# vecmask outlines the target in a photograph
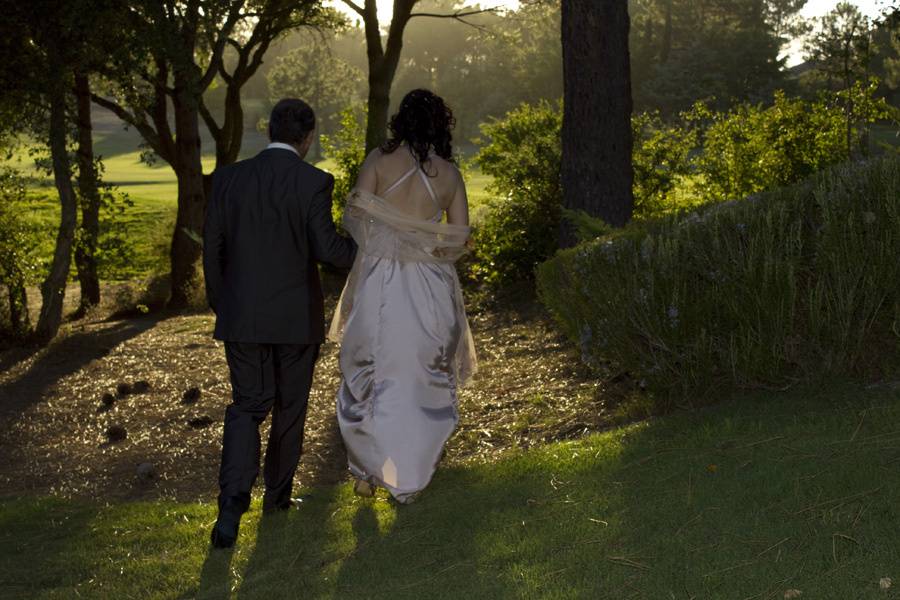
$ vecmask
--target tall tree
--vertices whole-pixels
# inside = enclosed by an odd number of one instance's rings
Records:
[[[74,88],[76,104],[77,141],[78,145],[76,154],[78,177],[78,196],[81,206],[81,216],[80,233],[75,249],[75,260],[80,288],[80,300],[79,313],[83,314],[92,306],[100,303],[100,288],[96,253],[99,239],[99,214],[101,201],[99,187],[99,176],[93,148],[93,130],[91,114],[91,95],[89,77],[82,69],[74,73]]]
[[[845,133],[848,155],[852,155],[854,148],[853,132],[857,114],[856,99],[853,90],[855,82],[861,82],[864,87],[868,87],[871,74],[870,69],[872,57],[872,31],[871,22],[855,5],[848,2],[840,2],[832,11],[816,20],[816,28],[805,44],[806,58],[815,64],[817,72],[822,75],[831,89],[844,91],[846,122]],[[868,138],[868,125],[862,129],[862,137]],[[866,139],[862,147],[867,148],[869,143]]]
[[[769,99],[773,91],[784,86],[783,58],[778,58],[785,44],[797,34],[797,13],[806,0],[630,0],[629,9],[635,33],[631,40],[632,63],[635,103],[638,110],[657,109],[668,115],[687,109],[698,99],[707,99],[718,108],[723,109],[742,101],[758,102]]]
[[[564,101],[561,180],[565,207],[572,210],[581,210],[614,226],[623,227],[631,218],[634,204],[632,188],[633,179],[631,114],[632,106],[629,43],[630,22],[626,0],[563,0],[561,25],[563,53]],[[565,247],[576,242],[571,223],[564,223],[560,232],[560,244]]]
[[[331,134],[335,129],[335,118],[339,112],[349,104],[357,101],[362,77],[362,73],[344,60],[335,55],[330,47],[320,39],[310,44],[296,48],[277,58],[274,65],[266,74],[270,99],[274,104],[279,98],[292,97],[304,98],[313,106],[318,116],[318,131],[323,134]],[[316,143],[311,150],[313,156],[319,156],[321,150]]]
[[[71,179],[71,169],[67,148],[68,132],[67,103],[71,87],[74,56],[68,49],[77,46],[71,38],[84,23],[79,21],[79,13],[70,6],[45,0],[26,3],[18,3],[5,11],[2,35],[7,44],[15,46],[15,53],[0,71],[4,97],[18,99],[23,120],[36,136],[46,144],[50,151],[52,170],[61,208],[54,250],[49,270],[41,285],[42,304],[35,333],[39,341],[46,342],[55,336],[62,322],[63,302],[69,272],[77,218],[76,196]]]
[[[390,93],[402,52],[404,31],[410,20],[415,17],[450,18],[467,24],[466,17],[487,12],[493,12],[497,9],[464,8],[450,13],[436,12],[413,12],[414,7],[423,0],[394,0],[392,16],[387,35],[384,41],[377,13],[376,0],[364,0],[363,6],[352,0],[341,0],[363,19],[366,41],[368,68],[368,83],[366,145],[366,153],[382,144],[386,138],[390,100]]]
[[[77,221],[77,196],[72,181],[72,167],[68,152],[69,132],[75,120],[70,111],[70,102],[75,84],[75,74],[88,65],[85,50],[98,14],[103,13],[115,0],[92,2],[88,11],[85,6],[42,0],[25,3],[16,3],[6,6],[1,36],[5,41],[4,48],[9,50],[0,69],[0,74],[5,106],[12,98],[17,102],[21,126],[29,130],[33,137],[43,141],[49,147],[51,168],[60,203],[60,220],[49,270],[41,285],[42,302],[35,334],[39,341],[46,342],[55,336],[62,322],[64,296],[71,265]],[[102,46],[108,38],[95,44]]]
[[[178,199],[176,222],[171,245],[171,307],[181,307],[188,304],[201,248],[194,239],[194,233],[201,231],[209,182],[208,176],[204,176],[201,158],[200,121],[204,121],[216,142],[216,167],[234,162],[239,154],[243,133],[243,111],[240,99],[241,89],[259,67],[271,43],[286,31],[321,15],[321,0],[137,0],[131,3],[129,33],[133,45],[127,59],[110,65],[106,73],[111,95],[92,93],[93,102],[110,110],[140,133],[148,147],[174,170],[177,179]],[[220,124],[205,104],[203,96],[218,75],[227,86],[224,114]],[[225,61],[226,51],[234,53],[230,71]]]

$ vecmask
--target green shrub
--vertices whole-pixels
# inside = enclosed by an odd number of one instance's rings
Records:
[[[3,168],[0,172],[0,287],[2,294],[0,301],[0,337],[8,337],[21,338],[28,334],[30,326],[27,297],[27,286],[34,284],[38,277],[38,262],[34,252],[39,244],[40,230],[22,218],[22,204],[26,198],[25,181],[13,169]]]
[[[649,217],[685,207],[676,198],[676,189],[680,182],[693,174],[692,155],[698,144],[699,131],[691,122],[665,123],[658,112],[637,114],[632,117],[633,146],[632,163],[634,170],[633,190],[635,205],[634,212],[637,217]]]
[[[892,112],[884,100],[874,98],[875,88],[867,89],[857,87],[853,91],[864,110],[857,111],[856,118],[851,124],[851,144],[848,148],[846,115],[841,94],[826,96],[812,102],[797,98],[790,98],[780,91],[776,92],[773,104],[767,107],[746,104],[737,107],[726,113],[713,113],[701,104],[696,105],[687,118],[705,123],[701,152],[694,161],[697,171],[701,175],[700,196],[711,201],[739,198],[765,190],[797,182],[824,168],[847,160],[850,155],[863,151],[858,146],[858,127],[891,116]]]
[[[337,132],[332,136],[321,135],[321,142],[325,157],[336,162],[335,183],[333,195],[333,215],[335,223],[340,227],[342,220],[347,197],[358,177],[360,168],[365,159],[365,134],[366,108],[356,105],[352,105],[341,111],[339,120],[340,126]]]
[[[490,284],[502,284],[533,277],[535,266],[552,255],[556,248],[561,206],[560,167],[560,133],[562,118],[559,106],[543,101],[535,105],[524,104],[507,114],[505,118],[482,125],[481,132],[490,141],[479,150],[476,160],[483,172],[494,178],[487,190],[497,196],[488,201],[484,218],[474,232],[475,250],[470,269],[471,277]]]
[[[523,104],[501,119],[482,125],[482,132],[487,141],[475,158],[483,172],[494,178],[487,190],[497,196],[488,203],[485,217],[475,233],[476,249],[470,272],[472,277],[490,283],[504,283],[533,277],[534,267],[551,256],[556,249],[560,218],[574,219],[580,231],[586,235],[590,229],[583,218],[561,210],[562,196],[560,177],[562,108],[560,104],[543,101],[534,105]],[[672,203],[678,182],[692,173],[690,158],[697,141],[697,131],[691,124],[673,125],[664,123],[658,113],[645,113],[633,117],[635,184],[635,215],[645,217],[680,208]]]
[[[646,383],[663,409],[671,401],[690,396],[702,399],[721,386],[783,385],[799,378],[828,374],[874,374],[898,368],[900,331],[897,323],[900,294],[900,159],[885,158],[864,163],[835,167],[793,187],[781,188],[740,201],[712,205],[694,213],[648,221],[560,253],[538,268],[538,293],[569,337],[581,347],[584,361],[595,366],[608,362]]]

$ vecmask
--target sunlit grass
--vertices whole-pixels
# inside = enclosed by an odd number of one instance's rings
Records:
[[[496,464],[442,470],[416,505],[396,507],[385,500],[355,499],[348,485],[310,490],[301,510],[260,521],[258,502],[245,519],[235,552],[209,552],[206,536],[216,513],[213,504],[128,503],[109,506],[60,500],[22,499],[0,502],[0,591],[4,598],[221,597],[233,589],[242,598],[345,598],[349,597],[450,598],[720,598],[779,597],[792,588],[811,598],[882,598],[881,577],[900,578],[900,539],[895,535],[898,520],[900,392],[835,384],[828,388],[748,395],[695,414],[678,414],[583,439],[517,453]]]

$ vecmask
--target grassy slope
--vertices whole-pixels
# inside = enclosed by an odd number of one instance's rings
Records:
[[[440,471],[426,495],[415,505],[396,508],[388,502],[356,500],[347,486],[312,490],[303,510],[259,522],[258,504],[245,520],[237,551],[208,553],[206,535],[215,513],[211,504],[185,505],[164,502],[106,506],[54,500],[12,499],[0,504],[0,596],[8,598],[137,597],[224,597],[231,588],[239,598],[343,598],[352,596],[406,598],[781,598],[786,589],[799,588],[805,598],[894,598],[878,588],[880,577],[900,578],[900,538],[896,534],[900,488],[900,392],[831,385],[828,389],[750,395],[697,414],[682,414],[520,454],[496,464]]]

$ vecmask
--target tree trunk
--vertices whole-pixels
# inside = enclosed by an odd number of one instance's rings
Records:
[[[81,295],[79,313],[83,314],[92,306],[100,303],[100,289],[96,257],[99,234],[99,220],[100,198],[98,187],[98,175],[94,161],[92,138],[91,102],[89,79],[85,74],[77,73],[75,77],[75,88],[77,103],[78,141],[77,159],[78,167],[78,184],[81,207],[81,234],[75,248],[75,261],[77,269]]]
[[[173,166],[177,177],[178,200],[176,223],[171,245],[171,292],[169,305],[174,308],[184,308],[189,304],[193,289],[196,284],[195,277],[202,248],[191,236],[201,234],[205,207],[204,181],[201,159],[201,143],[199,131],[199,112],[196,100],[189,96],[189,82],[183,77],[176,76],[175,84],[176,92],[173,97],[173,106],[175,122],[175,162]]]
[[[366,156],[370,152],[384,143],[386,139],[389,116],[390,94],[391,82],[382,68],[370,65],[368,102],[367,111],[366,148]]]
[[[41,286],[42,304],[35,335],[39,342],[49,342],[58,332],[62,318],[64,296],[71,260],[77,216],[77,202],[71,179],[71,171],[66,146],[66,91],[63,82],[55,82],[50,95],[50,114],[49,133],[51,154],[55,184],[59,195],[61,206],[61,215],[54,253],[49,273]]]
[[[631,126],[632,100],[628,38],[630,26],[626,0],[606,0],[600,3],[589,0],[562,0],[562,30],[564,85],[564,113],[562,133],[562,180],[564,204],[568,209],[581,210],[616,227],[624,226],[631,218],[633,207],[632,131]],[[573,226],[564,221],[559,234],[562,247],[574,245],[576,241]]]
[[[15,272],[7,283],[8,302],[10,325],[13,335],[20,338],[26,337],[30,328],[30,317],[28,309],[28,305],[26,284],[24,276],[21,272]]]
[[[405,28],[410,19],[412,8],[420,0],[395,0],[386,43],[383,48],[374,0],[367,0],[365,4],[365,21],[367,49],[369,90],[367,107],[366,154],[383,144],[386,139],[390,104],[390,92],[401,55]]]
[[[225,102],[225,116],[221,132],[222,143],[216,143],[216,161],[215,168],[230,165],[237,161],[242,143],[244,112],[242,106],[239,86],[229,85],[226,91]]]

